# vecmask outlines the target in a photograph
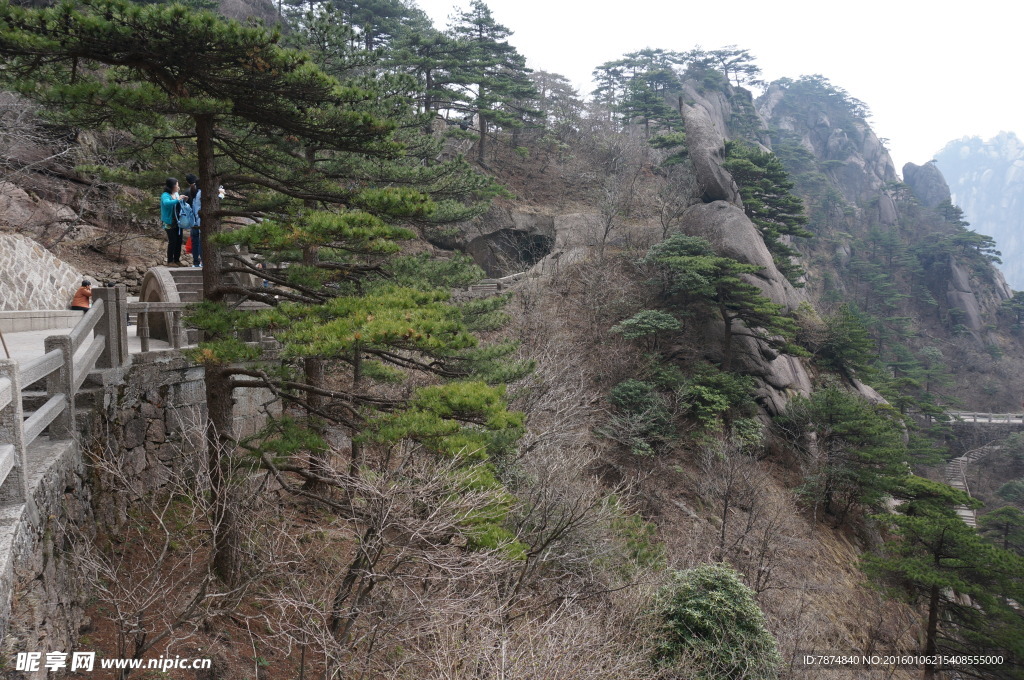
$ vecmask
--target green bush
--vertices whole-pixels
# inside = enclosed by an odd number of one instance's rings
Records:
[[[718,429],[719,419],[730,410],[742,411],[752,403],[753,379],[749,377],[722,371],[709,364],[700,364],[681,390],[681,397],[691,414],[707,429]]]
[[[685,669],[690,677],[701,680],[772,680],[778,677],[781,658],[774,638],[767,628],[764,615],[756,603],[753,591],[742,583],[737,572],[726,564],[713,564],[673,573],[671,583],[659,592],[657,615],[660,621],[654,655],[656,664],[663,667]]]
[[[650,455],[656,452],[659,445],[674,434],[669,408],[665,397],[657,392],[651,383],[630,378],[612,389],[609,399],[619,412],[612,420],[610,433],[615,438],[628,444],[633,452],[638,455]]]

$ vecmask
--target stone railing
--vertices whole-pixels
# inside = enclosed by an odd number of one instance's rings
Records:
[[[1005,413],[999,414],[991,413],[969,412],[960,412],[952,411],[947,414],[954,418],[965,422],[993,424],[1024,424],[1024,413]]]
[[[127,313],[136,314],[138,319],[137,334],[140,339],[142,352],[150,352],[150,331],[154,315],[163,314],[164,322],[168,330],[169,344],[172,349],[178,349],[188,344],[186,331],[182,322],[182,314],[193,304],[180,302],[136,302],[127,304]]]
[[[28,499],[26,450],[48,427],[51,439],[72,439],[76,428],[75,397],[89,373],[98,368],[110,368],[122,365],[127,357],[126,327],[123,321],[125,293],[123,288],[102,288],[94,291],[95,302],[68,334],[50,336],[44,340],[44,354],[21,364],[9,359],[0,360],[0,506],[22,504]],[[44,403],[30,413],[25,412],[25,391],[36,384],[45,384]]]

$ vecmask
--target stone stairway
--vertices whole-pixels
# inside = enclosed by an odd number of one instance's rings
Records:
[[[970,495],[966,480],[965,467],[999,448],[990,444],[972,450],[957,458],[952,459],[947,463],[944,476],[947,484]],[[976,511],[965,506],[956,506],[956,512],[967,525],[973,528],[977,528],[977,515]]]
[[[186,267],[180,268],[171,268],[169,272],[177,288],[178,293],[181,302],[198,302],[202,300],[203,296],[203,272],[202,268]]]

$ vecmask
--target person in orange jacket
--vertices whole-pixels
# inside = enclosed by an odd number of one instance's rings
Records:
[[[71,305],[71,309],[86,312],[90,309],[92,292],[91,288],[93,284],[88,280],[84,280],[81,287],[75,292]]]

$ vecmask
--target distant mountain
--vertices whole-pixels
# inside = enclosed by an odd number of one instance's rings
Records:
[[[1001,250],[1003,264],[999,266],[1010,286],[1016,290],[1024,290],[1024,144],[1013,132],[1002,132],[987,142],[978,137],[967,137],[948,143],[936,156],[937,164],[950,187],[953,202],[963,209],[965,216],[975,231],[992,236]]]

